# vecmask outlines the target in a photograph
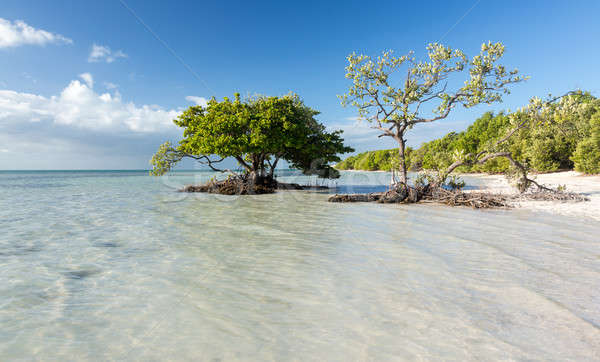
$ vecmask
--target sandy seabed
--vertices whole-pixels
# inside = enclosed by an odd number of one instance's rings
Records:
[[[575,171],[568,171],[544,174],[531,175],[538,183],[555,188],[559,185],[565,185],[567,191],[572,192],[580,193],[589,198],[589,201],[583,202],[534,201],[520,201],[515,204],[516,207],[559,214],[564,215],[589,217],[594,219],[600,221],[600,175],[585,175]],[[470,174],[469,177],[473,177],[482,181],[481,189],[487,191],[494,193],[514,193],[515,189],[511,187],[506,179],[503,175],[484,175],[486,174],[474,175]]]

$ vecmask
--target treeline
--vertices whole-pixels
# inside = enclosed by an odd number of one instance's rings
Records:
[[[537,120],[530,122],[531,126],[521,130],[510,138],[503,148],[511,152],[516,159],[526,165],[530,170],[538,172],[548,172],[573,169],[588,174],[600,174],[600,100],[587,93],[581,93],[564,98],[559,104],[553,105]],[[488,149],[508,132],[521,117],[528,116],[523,113],[508,114],[503,112],[496,114],[488,112],[478,119],[462,133],[451,132],[443,137],[423,144],[417,150],[407,148],[406,166],[412,171],[444,169],[465,154],[478,152],[483,149]],[[397,149],[364,152],[348,158],[337,164],[336,168],[343,170],[391,170],[398,161]],[[484,163],[471,166],[460,166],[458,172],[483,172],[494,173],[505,172],[510,168],[509,160],[497,157]]]

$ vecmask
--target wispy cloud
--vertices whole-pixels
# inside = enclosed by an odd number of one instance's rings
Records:
[[[24,78],[31,82],[35,84],[37,83],[37,81],[33,76],[26,72],[23,72],[22,74],[23,78]]]
[[[185,98],[187,101],[195,103],[197,105],[199,105],[205,107],[207,106],[207,102],[206,98],[202,97],[194,96],[186,96]]]
[[[45,45],[51,43],[73,44],[72,40],[61,35],[49,32],[45,30],[37,29],[27,24],[23,21],[19,20],[12,22],[6,19],[0,18],[0,48],[5,48],[16,47],[24,45]]]
[[[118,88],[118,85],[110,82],[105,82],[103,83],[105,87],[105,88],[109,90],[113,90]]]
[[[88,58],[88,62],[102,62],[111,63],[120,58],[128,58],[127,54],[120,50],[116,51],[111,50],[110,47],[96,44],[93,44],[91,51]]]
[[[348,117],[344,118],[344,120],[351,121],[359,121],[364,120],[364,118],[359,116],[354,116],[352,117]]]
[[[380,149],[393,147],[392,141],[385,138],[378,138],[378,130],[372,128],[369,123],[362,121],[347,122],[344,118],[342,121],[332,123],[328,125],[328,131],[339,130],[343,131],[342,136],[345,144],[355,148],[356,152],[362,152],[368,150]]]
[[[89,73],[82,73],[84,74],[80,74],[80,78],[85,81],[85,82],[89,88],[93,88],[93,85],[94,83],[92,75]]]

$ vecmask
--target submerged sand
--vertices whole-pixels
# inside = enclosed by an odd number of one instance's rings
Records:
[[[533,177],[537,182],[546,186],[555,187],[562,185],[566,186],[566,191],[580,193],[589,198],[589,201],[583,202],[538,201],[520,201],[515,203],[516,207],[548,212],[562,215],[591,217],[596,220],[600,220],[600,175],[585,175],[575,171],[567,171],[544,174],[538,174]],[[500,193],[511,194],[515,193],[515,189],[511,187],[506,179],[503,175],[473,175],[471,174],[467,177],[479,179],[482,183],[480,189],[495,193]]]

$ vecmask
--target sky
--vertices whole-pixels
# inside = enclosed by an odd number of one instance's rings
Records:
[[[3,0],[0,10],[0,169],[147,169],[149,159],[162,142],[179,140],[182,132],[171,122],[181,111],[194,104],[202,104],[212,96],[221,99],[234,93],[276,95],[295,92],[311,107],[320,111],[319,120],[331,129],[343,129],[345,141],[359,151],[394,147],[392,142],[381,138],[364,122],[356,121],[356,109],[342,107],[337,96],[348,91],[349,82],[345,77],[346,56],[353,52],[375,56],[389,48],[398,55],[413,51],[418,58],[424,56],[427,43],[440,42],[475,56],[484,41],[502,41],[507,49],[501,63],[531,77],[527,82],[515,85],[502,103],[455,110],[445,121],[412,129],[407,137],[409,145],[415,146],[451,131],[461,131],[486,111],[513,110],[526,104],[531,97],[582,89],[600,97],[599,1],[497,1],[479,0],[418,2],[414,1],[226,1],[147,1],[127,0],[81,1],[72,0],[56,1]]]

